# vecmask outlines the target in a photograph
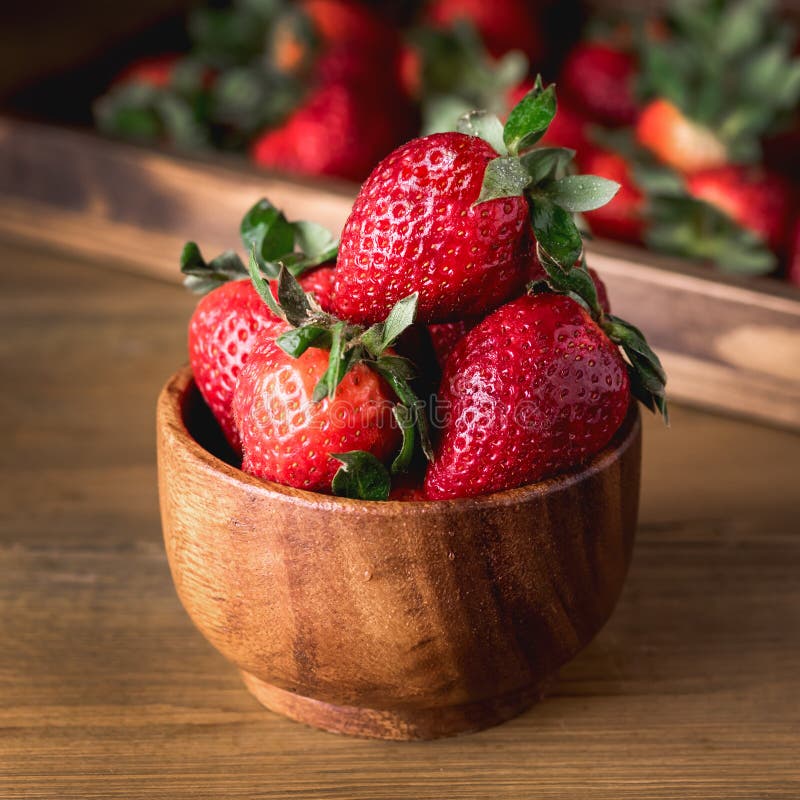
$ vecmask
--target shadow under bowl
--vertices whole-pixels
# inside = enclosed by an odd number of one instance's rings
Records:
[[[241,670],[247,687],[269,709],[328,731],[387,739],[428,739],[486,728],[517,715],[540,698],[543,684],[591,640],[609,617],[621,591],[630,560],[638,510],[642,426],[635,402],[612,442],[586,465],[554,478],[508,491],[455,501],[357,501],[298,490],[251,477],[235,467],[187,366],[172,377],[159,396],[157,414],[159,483],[164,539],[177,594],[193,621],[212,645]]]

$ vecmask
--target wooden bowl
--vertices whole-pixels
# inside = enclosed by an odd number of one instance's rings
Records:
[[[611,445],[581,469],[534,485],[472,499],[428,502],[365,502],[320,495],[252,478],[215,454],[225,452],[217,428],[194,383],[190,369],[183,368],[169,381],[159,397],[157,417],[160,500],[166,549],[177,592],[190,617],[209,641],[242,672],[247,688],[269,709],[317,727],[346,734],[391,739],[427,739],[486,728],[518,714],[540,698],[543,682],[590,641],[610,615],[621,590],[630,559],[638,509],[642,425],[635,403]]]

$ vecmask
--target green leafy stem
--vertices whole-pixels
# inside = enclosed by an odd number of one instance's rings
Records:
[[[245,249],[255,257],[259,270],[270,279],[277,278],[282,266],[296,276],[310,269],[335,259],[338,252],[338,241],[324,226],[308,221],[288,221],[283,213],[263,197],[247,211],[240,224],[240,236]],[[236,251],[228,250],[209,261],[205,260],[196,242],[187,242],[183,249],[180,262],[185,286],[195,293],[204,294],[227,281],[247,278],[250,272]]]

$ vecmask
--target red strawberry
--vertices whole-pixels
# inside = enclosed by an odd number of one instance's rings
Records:
[[[366,451],[382,461],[388,459],[400,444],[400,432],[393,423],[392,406],[395,399],[384,380],[362,363],[353,366],[338,385],[334,398],[313,402],[314,387],[329,367],[329,352],[311,347],[297,358],[290,357],[268,336],[260,338],[240,374],[233,400],[233,415],[241,435],[244,456],[242,468],[250,474],[287,485],[312,491],[330,492],[332,479],[342,464],[331,455],[355,450]]]
[[[542,479],[579,464],[606,446],[624,419],[630,400],[629,378],[619,350],[579,304],[564,295],[542,294],[522,297],[498,309],[463,338],[446,364],[438,399],[447,414],[433,464],[429,467],[425,484],[427,496],[433,499],[445,499],[503,490]]]
[[[375,58],[391,63],[398,40],[394,31],[365,6],[350,0],[301,0],[295,4],[291,4],[275,23],[272,33],[272,58],[277,67],[285,72],[294,72],[306,65],[313,54],[314,45],[319,46],[323,52],[339,49],[346,49],[358,54],[367,62]]]
[[[633,86],[636,67],[635,61],[629,54],[600,43],[584,42],[577,45],[568,56],[562,69],[560,84],[564,94],[573,105],[600,124],[616,127],[634,124],[638,113],[638,107],[635,99]]]
[[[196,383],[203,397],[223,430],[228,441],[236,452],[240,452],[241,446],[231,412],[233,392],[242,366],[254,344],[256,335],[263,330],[274,331],[282,322],[275,317],[255,291],[249,280],[238,280],[225,283],[202,298],[195,309],[189,325],[188,344],[189,356]]]
[[[686,178],[687,191],[694,197],[704,201],[724,212],[742,227],[751,231],[761,238],[776,253],[783,252],[785,247],[789,213],[791,209],[791,189],[780,176],[755,167],[728,166],[695,173]]]
[[[612,200],[602,207],[584,213],[593,233],[599,236],[628,242],[637,243],[642,240],[644,225],[645,198],[634,182],[628,164],[622,156],[614,152],[594,149],[584,153],[579,160],[582,171],[616,181],[621,187]]]
[[[129,65],[115,80],[115,84],[134,83],[146,84],[155,88],[166,88],[171,81],[174,68],[181,56],[174,54],[165,54],[139,60]]]
[[[635,131],[637,142],[652,152],[659,160],[683,173],[687,173],[724,166],[728,161],[727,148],[712,130],[689,119],[672,103],[663,99],[657,99],[648,104],[643,110],[637,123]]]
[[[796,286],[800,287],[800,217],[795,221],[789,241],[790,247],[786,273],[786,277],[788,281]]]
[[[235,280],[223,284],[203,297],[197,305],[189,324],[188,345],[190,361],[198,388],[224,432],[227,439],[237,454],[242,449],[232,417],[231,404],[234,390],[239,373],[261,331],[277,332],[282,323],[269,309],[248,280]],[[328,307],[333,268],[325,266],[305,275],[300,281],[305,290],[314,292],[321,305]]]
[[[423,80],[422,76],[423,64],[422,53],[415,47],[405,44],[399,49],[397,66],[399,81],[405,95],[412,100],[419,100],[423,93]]]
[[[591,122],[589,118],[574,108],[568,103],[562,102],[559,98],[558,111],[547,131],[541,140],[541,145],[566,147],[584,154],[593,146],[588,137],[588,133]]]
[[[421,481],[415,477],[396,482],[393,487],[389,496],[388,500],[405,501],[424,501],[428,499]]]
[[[361,189],[343,231],[336,271],[334,307],[339,316],[352,322],[369,323],[381,321],[399,299],[419,291],[418,321],[429,323],[481,315],[518,291],[526,279],[521,260],[526,248],[527,206],[523,196],[492,200],[476,206],[486,167],[498,154],[480,138],[458,133],[435,134],[408,142],[386,157],[373,171]]]
[[[800,119],[796,118],[793,123],[769,136],[763,143],[763,162],[767,168],[779,171],[796,183],[800,182]]]
[[[428,326],[432,344],[439,366],[443,368],[453,349],[463,337],[476,323],[464,320],[455,322],[435,324]]]
[[[330,47],[355,47],[377,53],[382,51],[385,56],[387,49],[397,43],[393,30],[364,5],[350,0],[301,0],[300,7],[310,17],[324,45]]]
[[[385,96],[394,96],[400,91],[388,76],[365,74],[363,59],[356,53],[339,51],[323,56],[318,66],[317,84],[303,102],[280,127],[268,131],[256,139],[251,146],[251,155],[256,164],[292,173],[317,176],[324,175],[361,181],[376,162],[388,153],[402,139],[408,123],[408,116],[402,102],[394,103],[389,110],[384,106]]]
[[[530,3],[525,0],[499,0],[489,3],[484,0],[433,0],[428,5],[426,11],[427,20],[436,25],[448,27],[460,20],[467,20],[477,29],[491,54],[497,58],[512,50],[521,50],[534,62],[543,60],[544,38],[539,21]]]

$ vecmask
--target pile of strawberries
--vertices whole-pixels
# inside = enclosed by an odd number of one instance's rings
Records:
[[[680,2],[676,0],[661,17],[639,20],[635,31],[631,19],[604,27],[594,38],[579,43],[567,56],[560,73],[562,112],[550,135],[553,142],[577,149],[579,168],[618,181],[622,188],[611,203],[586,215],[592,231],[601,236],[648,245],[652,250],[711,261],[726,270],[747,274],[779,273],[800,286],[800,216],[797,212],[800,179],[800,63],[796,38],[789,23],[777,14],[774,3],[754,0]]]
[[[498,491],[536,481],[580,465],[609,443],[628,413],[632,395],[666,416],[664,371],[639,330],[610,313],[602,285],[584,261],[582,238],[573,216],[602,206],[615,194],[618,185],[597,176],[568,174],[573,151],[539,145],[556,113],[555,90],[538,80],[503,123],[485,111],[462,116],[458,132],[434,134],[406,142],[381,161],[363,184],[338,244],[320,225],[289,221],[264,199],[247,212],[240,228],[249,264],[230,250],[207,263],[194,242],[185,246],[181,266],[191,289],[208,294],[199,302],[189,327],[189,350],[196,383],[247,473],[290,486],[362,499],[447,499]]]

